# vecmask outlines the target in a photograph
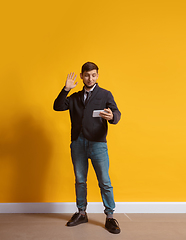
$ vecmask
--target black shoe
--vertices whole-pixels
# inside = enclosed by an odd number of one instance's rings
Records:
[[[110,232],[116,234],[120,233],[121,229],[120,231],[119,224],[116,219],[112,218],[106,218],[105,228]]]
[[[85,215],[83,215],[79,213],[76,212],[67,223],[67,226],[75,226],[79,224],[88,222],[88,220],[86,212],[85,211]]]

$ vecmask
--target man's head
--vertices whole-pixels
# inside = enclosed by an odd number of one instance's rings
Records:
[[[97,74],[99,69],[98,67],[95,63],[91,62],[86,62],[82,67],[81,71],[82,75],[85,71],[87,72],[93,70],[97,70]]]
[[[99,75],[98,74],[98,69],[99,69],[97,65],[94,63],[90,62],[86,62],[82,67],[81,73],[80,76],[83,81],[84,85],[87,90],[93,87],[97,80]]]

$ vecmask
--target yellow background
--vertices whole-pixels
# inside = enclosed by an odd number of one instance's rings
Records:
[[[114,189],[115,201],[126,202],[177,202],[186,201],[186,97],[186,2],[182,0],[156,0],[151,1],[139,0],[127,1],[119,0],[113,1],[109,0],[95,1],[76,0],[62,1],[57,0],[49,1],[4,1],[0,7],[1,36],[0,41],[0,101],[1,105],[0,134],[0,202],[75,202],[74,177],[70,154],[70,121],[68,112],[53,112],[53,102],[64,85],[68,72],[75,71],[78,75],[78,85],[75,90],[81,90],[83,85],[79,76],[81,65],[87,61],[92,61],[98,64],[100,69],[98,82],[100,86],[111,91],[122,114],[121,121],[115,126],[109,125],[108,143],[110,159],[110,175]],[[100,193],[94,171],[90,165],[88,180],[88,201],[101,201]]]

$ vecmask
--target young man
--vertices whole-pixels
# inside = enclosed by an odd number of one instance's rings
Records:
[[[76,87],[77,83],[75,81],[77,76],[73,73],[68,74],[65,86],[56,99],[54,103],[54,110],[61,111],[69,110],[71,119],[71,152],[72,162],[74,167],[76,195],[76,202],[79,212],[74,214],[71,219],[67,222],[67,226],[75,226],[82,223],[88,222],[86,211],[87,201],[87,186],[88,158],[91,159],[92,164],[96,173],[100,189],[103,202],[105,208],[104,212],[106,215],[106,221],[105,226],[108,231],[112,233],[120,233],[120,229],[117,220],[113,218],[113,213],[115,206],[113,192],[108,171],[109,169],[109,160],[106,140],[107,130],[107,123],[116,124],[120,119],[121,114],[117,107],[111,92],[99,87],[97,83],[98,75],[98,66],[91,62],[87,62],[82,66],[82,70],[80,76],[84,84],[83,90],[72,94],[71,96],[67,97],[70,90]],[[95,110],[103,110],[99,113],[95,114]]]

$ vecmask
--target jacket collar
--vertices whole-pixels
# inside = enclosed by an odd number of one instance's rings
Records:
[[[99,88],[98,83],[96,83],[96,85],[93,90],[90,98],[89,100],[90,102],[97,93]],[[81,92],[81,100],[83,103],[84,105],[84,86]]]

